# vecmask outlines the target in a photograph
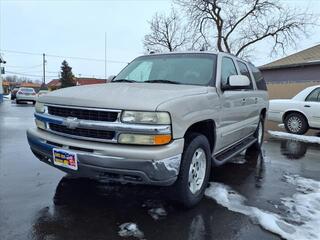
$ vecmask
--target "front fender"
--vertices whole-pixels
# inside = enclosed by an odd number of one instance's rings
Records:
[[[176,139],[183,138],[185,134],[189,127],[198,122],[206,120],[212,120],[215,122],[216,126],[219,125],[219,120],[220,104],[219,97],[215,90],[212,90],[207,93],[203,94],[192,95],[174,99],[175,100],[168,101],[161,104],[157,107],[157,111],[166,111],[170,112],[172,120],[172,124],[173,138]]]

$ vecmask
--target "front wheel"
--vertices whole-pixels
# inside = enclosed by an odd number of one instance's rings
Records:
[[[208,183],[211,167],[211,156],[210,145],[206,137],[204,135],[193,133],[187,136],[184,150],[181,163],[180,172],[177,180],[174,186],[174,191],[178,202],[182,203],[184,206],[189,208],[194,206],[199,203],[203,196]]]

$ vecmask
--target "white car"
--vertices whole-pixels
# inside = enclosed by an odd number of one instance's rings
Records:
[[[37,99],[36,93],[34,89],[33,88],[29,88],[21,87],[16,94],[16,103],[18,104],[22,102],[32,102],[34,105]]]
[[[310,129],[320,129],[320,85],[316,86],[308,87],[299,93],[291,99],[275,100],[270,100],[269,110],[268,115],[268,120],[279,122],[283,122],[287,131],[291,133],[303,135]]]

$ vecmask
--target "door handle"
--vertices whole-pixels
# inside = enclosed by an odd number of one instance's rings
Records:
[[[310,108],[312,106],[308,105],[304,105],[304,107]]]
[[[258,98],[255,98],[254,101],[256,105],[258,102]]]

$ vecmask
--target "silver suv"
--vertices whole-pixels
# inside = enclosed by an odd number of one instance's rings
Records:
[[[107,84],[73,87],[56,91],[40,97],[36,105],[35,119],[36,127],[27,131],[28,140],[33,153],[42,161],[65,172],[84,177],[103,179],[125,183],[135,183],[170,186],[176,199],[189,207],[198,203],[202,198],[207,185],[212,166],[222,165],[247,148],[259,149],[263,141],[264,123],[268,106],[268,96],[265,82],[259,70],[251,64],[229,54],[204,52],[155,54],[138,57],[134,60]]]

